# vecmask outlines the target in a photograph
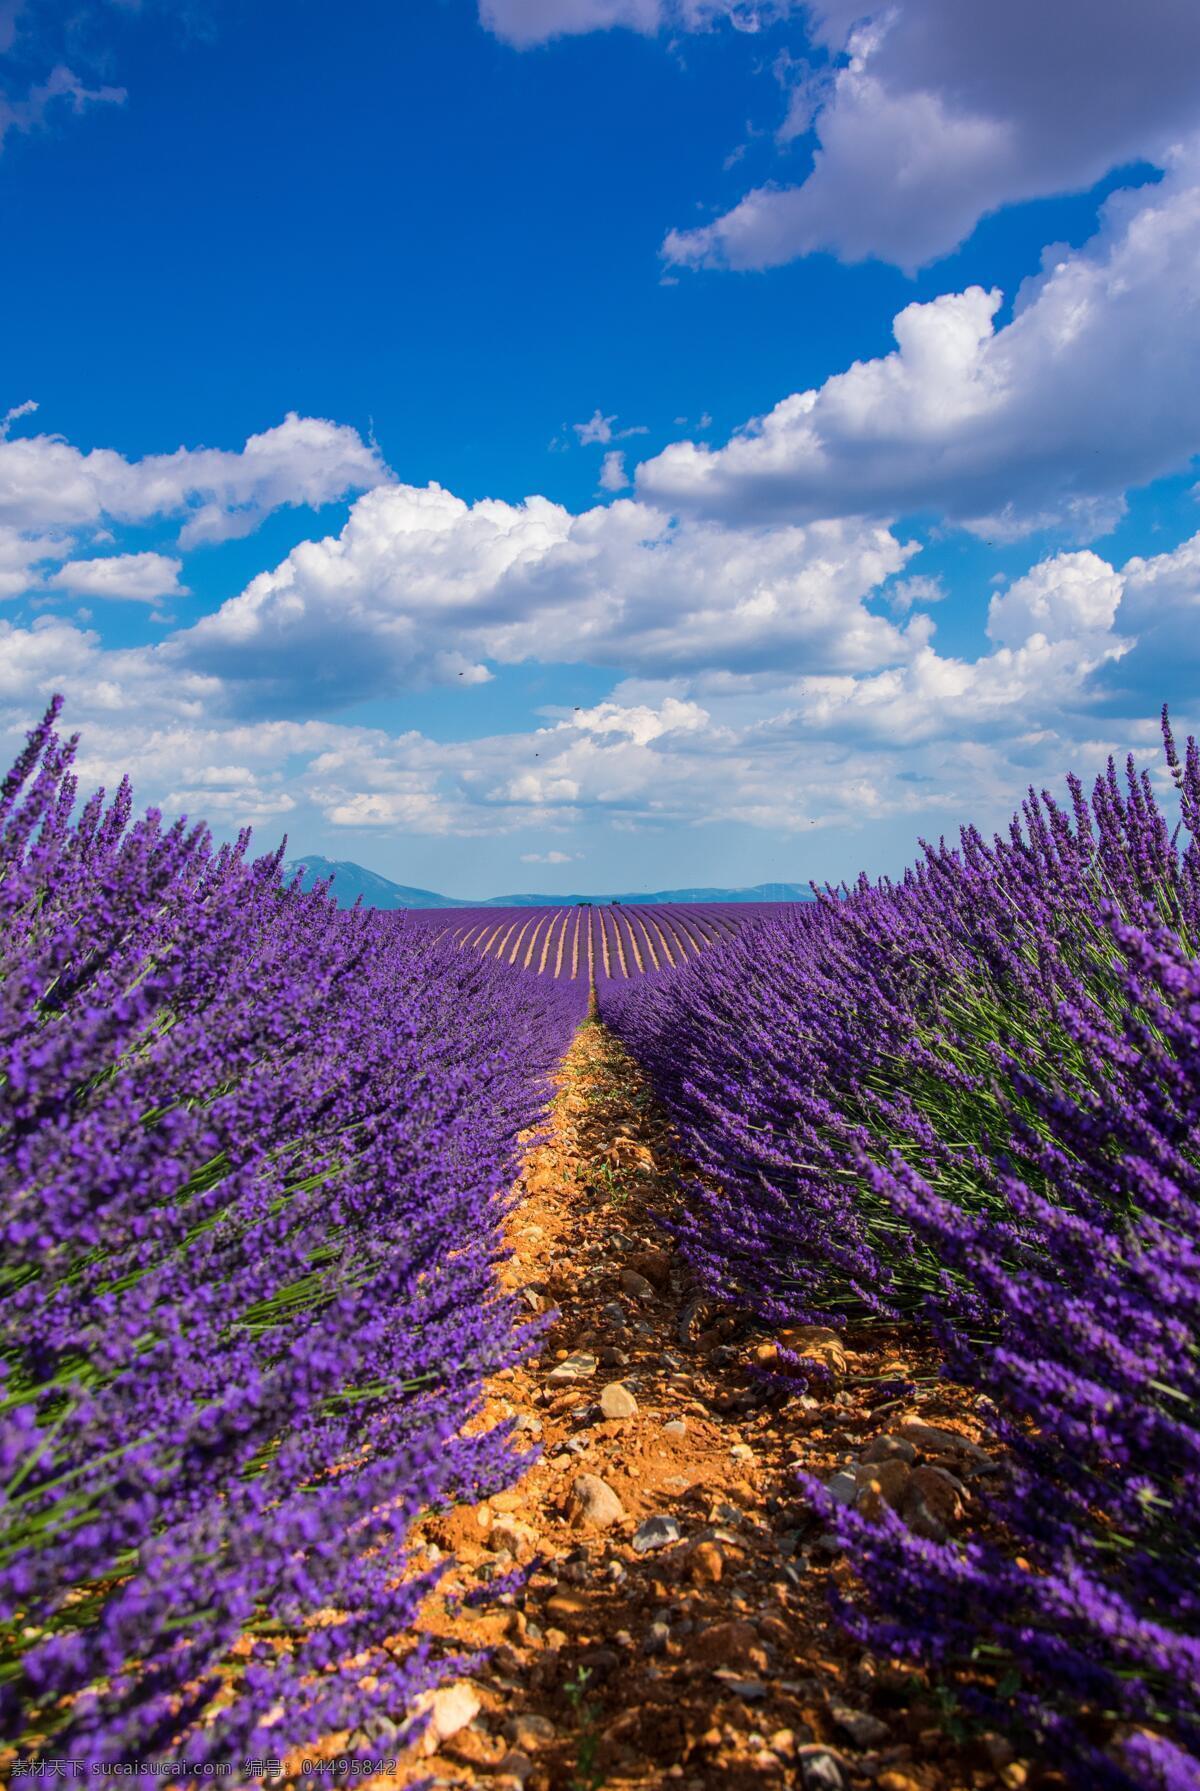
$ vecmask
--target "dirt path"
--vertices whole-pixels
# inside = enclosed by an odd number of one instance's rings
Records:
[[[420,1538],[433,1557],[452,1551],[457,1563],[429,1617],[430,1628],[449,1642],[495,1649],[489,1668],[440,1694],[422,1768],[442,1787],[490,1786],[493,1791],[631,1791],[678,1783],[686,1791],[733,1791],[764,1784],[810,1791],[980,1791],[1035,1782],[999,1741],[955,1745],[920,1680],[850,1644],[829,1617],[829,1585],[849,1578],[849,1568],[797,1495],[792,1467],[856,1473],[859,1494],[907,1500],[910,1513],[971,1500],[967,1477],[983,1465],[963,1400],[931,1382],[906,1402],[878,1403],[881,1376],[929,1373],[909,1339],[875,1332],[824,1345],[834,1378],[799,1398],[772,1391],[762,1372],[772,1348],[764,1332],[700,1304],[655,1217],[671,1208],[670,1137],[631,1062],[601,1026],[589,1023],[568,1055],[550,1137],[527,1160],[505,1274],[531,1308],[555,1315],[539,1358],[491,1383],[488,1416],[513,1415],[543,1457],[513,1490],[424,1523]],[[525,1591],[475,1617],[455,1604],[473,1585],[538,1559]]]

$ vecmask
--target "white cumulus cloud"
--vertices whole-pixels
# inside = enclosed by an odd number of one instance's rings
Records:
[[[1040,564],[990,600],[987,633],[999,646],[1018,647],[1037,636],[1049,641],[1074,641],[1096,634],[1106,634],[1112,629],[1123,593],[1124,581],[1109,563],[1091,551],[1062,554]]]
[[[912,270],[950,251],[968,236],[980,218],[1010,203],[1089,188],[1110,170],[1142,160],[1164,167],[1176,142],[1200,126],[1200,9],[1174,0],[1147,0],[1133,8],[1118,0],[1010,0],[1002,6],[964,5],[961,0],[815,0],[807,9],[815,61],[798,59],[796,117],[783,129],[784,140],[815,127],[812,169],[799,184],[760,186],[712,224],[669,233],[664,251],[672,262],[762,268],[821,250],[853,262],[874,256]]]
[[[615,492],[626,488],[631,483],[625,471],[624,454],[621,450],[611,450],[604,455],[599,478],[599,485],[606,491]]]
[[[30,534],[8,525],[0,524],[0,600],[14,598],[24,593],[38,582],[38,573],[35,569],[40,561],[52,556],[61,556],[63,545],[52,538]]]
[[[729,823],[785,837],[868,826],[948,827],[964,815],[997,821],[1023,786],[1130,746],[1153,748],[1153,715],[1162,697],[1193,691],[1200,644],[1200,534],[1168,552],[1115,564],[1093,551],[1051,553],[998,592],[981,583],[976,612],[989,628],[976,656],[938,651],[932,619],[918,610],[942,594],[936,580],[905,569],[914,549],[879,524],[849,521],[741,527],[684,519],[626,500],[576,516],[544,499],[468,505],[444,489],[385,485],[358,499],[342,532],[304,545],[211,616],[152,647],[106,648],[97,633],[47,612],[28,625],[0,622],[0,735],[13,747],[52,689],[67,692],[70,726],[82,728],[84,784],[133,773],[140,797],[230,828],[253,821],[271,842],[285,826],[301,839],[316,826],[346,836],[345,856],[376,838],[514,838],[569,855],[600,836],[587,830],[651,831]],[[448,740],[306,716],[424,679],[460,687],[505,664],[569,660],[622,672],[605,698],[506,733]],[[39,544],[0,532],[0,570],[44,588]],[[80,560],[62,582],[108,576],[136,584],[137,554]],[[176,562],[163,556],[147,586],[175,576]],[[869,606],[891,602],[892,619]]]
[[[132,460],[106,447],[82,451],[60,437],[44,434],[0,437],[0,523],[26,531],[95,527],[106,521],[136,523],[159,517],[181,518],[180,543],[186,548],[250,533],[272,511],[283,507],[318,506],[386,481],[388,474],[376,451],[352,427],[290,413],[281,424],[249,437],[240,450],[188,448]]]
[[[881,358],[858,362],[814,389],[792,394],[716,449],[694,441],[676,442],[637,469],[638,495],[665,508],[737,521],[933,511],[985,534],[1012,537],[1035,527],[1064,524],[1081,540],[1103,532],[1121,512],[1124,490],[1185,466],[1200,446],[1200,150],[1194,142],[1177,153],[1162,184],[1112,195],[1097,235],[1079,250],[1056,247],[1045,252],[1043,271],[1019,291],[1012,321],[996,326],[1003,295],[977,286],[905,307],[895,319],[896,350]]]
[[[651,670],[618,683],[606,699],[528,730],[448,741],[337,722],[240,717],[226,681],[181,663],[171,641],[157,648],[105,649],[95,634],[46,614],[28,628],[0,622],[0,730],[11,747],[52,688],[67,691],[70,725],[84,731],[84,784],[133,772],[139,795],[231,827],[255,821],[272,841],[284,824],[298,835],[318,824],[347,834],[347,855],[374,836],[473,838],[552,833],[571,854],[592,827],[645,832],[729,822],[780,836],[905,824],[905,844],[919,825],[950,826],[967,814],[986,825],[1000,821],[1025,783],[1058,776],[1069,764],[1088,772],[1108,750],[1153,749],[1153,713],[1162,694],[1178,688],[1176,629],[1156,643],[1153,619],[1200,610],[1200,535],[1170,553],[1113,567],[1094,554],[1055,554],[992,600],[993,644],[974,659],[939,654],[928,636],[900,637],[894,657],[835,672],[806,659],[742,669]]]
[[[590,419],[584,423],[577,423],[572,426],[582,446],[595,443],[608,444],[612,439],[612,426],[616,419],[615,415],[605,417],[597,407]]]
[[[75,595],[104,599],[126,599],[152,603],[162,598],[187,595],[186,588],[179,584],[182,561],[148,551],[68,561],[48,577],[46,584],[49,588],[65,590]]]
[[[837,521],[757,531],[689,521],[676,525],[657,509],[623,500],[576,515],[540,496],[516,505],[489,499],[470,505],[437,485],[421,488],[395,484],[358,498],[340,535],[301,544],[277,567],[168,644],[172,660],[227,680],[233,700],[271,709],[326,708],[409,685],[486,675],[486,663],[582,661],[630,670],[796,663],[843,670],[904,658],[921,637],[869,611],[864,601],[879,583],[902,569],[913,550],[878,524]]]

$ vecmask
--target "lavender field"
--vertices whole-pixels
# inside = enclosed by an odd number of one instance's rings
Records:
[[[424,1587],[405,1567],[405,1532],[421,1508],[500,1485],[515,1472],[504,1432],[465,1436],[484,1375],[509,1363],[521,1347],[516,1309],[495,1284],[499,1221],[521,1134],[545,1108],[548,1078],[580,1015],[570,989],[538,990],[495,963],[279,883],[277,856],[251,860],[247,840],[215,850],[204,827],[133,818],[128,787],[74,809],[73,744],[55,733],[53,709],[0,791],[4,1133],[0,1442],[0,1735],[89,1770],[97,1762],[185,1753],[193,1763],[267,1755],[384,1712],[397,1717],[434,1674],[420,1647],[399,1658],[379,1645],[411,1624]]]
[[[1145,770],[1108,768],[1089,795],[1072,780],[1068,807],[1032,791],[1005,839],[964,828],[958,847],[931,846],[904,879],[826,895],[819,910],[759,926],[669,986],[611,992],[600,1008],[606,1021],[648,1067],[697,1166],[686,1243],[708,1286],[749,1303],[766,1321],[917,1314],[931,1325],[949,1375],[976,1390],[1007,1458],[993,1501],[996,1535],[966,1544],[913,1537],[887,1508],[871,1522],[812,1482],[806,1492],[830,1516],[862,1580],[841,1614],[873,1648],[973,1669],[961,1691],[968,1712],[1024,1728],[1079,1786],[1194,1786],[1200,1779],[1200,1357],[1200,967],[1200,756],[1192,739],[1181,763],[1163,712],[1164,743],[1181,817],[1167,821]]]
[[[204,826],[137,815],[129,786],[81,802],[55,705],[0,789],[3,1302],[0,1313],[0,1732],[13,1746],[77,1765],[170,1758],[289,1757],[336,1731],[419,1741],[431,1689],[456,1666],[422,1629],[422,1603],[453,1562],[416,1556],[407,1539],[420,1518],[502,1492],[534,1459],[510,1418],[481,1424],[485,1384],[537,1350],[544,1325],[504,1289],[502,1230],[523,1156],[549,1112],[559,1065],[582,1024],[607,1028],[647,1074],[684,1164],[673,1234],[695,1288],[764,1338],[815,1325],[853,1337],[883,1324],[923,1337],[989,1437],[980,1521],[912,1529],[899,1510],[795,1464],[783,1503],[848,1564],[827,1622],[878,1660],[913,1663],[939,1691],[952,1741],[999,1734],[1035,1775],[993,1782],[1181,1791],[1200,1785],[1200,755],[1163,728],[1169,783],[1160,800],[1147,768],[1029,795],[1007,836],[931,843],[904,878],[835,889],[804,907],[369,912],[280,880],[281,857],[213,843]],[[783,1343],[761,1397],[786,1403],[820,1386],[828,1366]],[[526,1569],[480,1595],[520,1602]],[[283,1778],[333,1784],[328,1763]]]

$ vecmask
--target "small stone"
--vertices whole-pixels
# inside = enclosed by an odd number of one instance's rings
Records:
[[[498,1771],[502,1774],[506,1774],[523,1786],[534,1770],[533,1762],[524,1751],[514,1749],[505,1754],[499,1764]]]
[[[654,1162],[652,1154],[646,1146],[627,1136],[621,1135],[613,1139],[606,1153],[606,1157],[613,1167],[619,1170],[635,1170],[639,1172],[653,1172]]]
[[[908,1463],[898,1459],[890,1459],[880,1462],[859,1464],[854,1472],[858,1489],[855,1508],[874,1521],[881,1516],[884,1504],[898,1511],[905,1496],[911,1473]]]
[[[620,1348],[612,1345],[602,1345],[599,1351],[599,1359],[604,1366],[623,1368],[629,1365],[630,1358],[627,1352]]]
[[[729,1620],[710,1624],[696,1636],[692,1645],[692,1651],[697,1659],[719,1668],[755,1666],[760,1672],[766,1670],[767,1658],[757,1631],[750,1622],[743,1620]]]
[[[923,1453],[936,1455],[958,1453],[973,1461],[986,1459],[986,1452],[969,1438],[959,1433],[930,1425],[914,1417],[903,1420],[900,1426],[902,1436],[914,1444]]]
[[[778,1333],[779,1343],[794,1354],[816,1360],[834,1377],[843,1375],[847,1367],[847,1360],[842,1339],[838,1332],[828,1327],[811,1325],[786,1327]]]
[[[479,1699],[469,1685],[461,1683],[437,1689],[417,1700],[418,1712],[430,1711],[430,1719],[422,1740],[423,1752],[427,1755],[435,1753],[440,1742],[451,1738],[473,1721],[482,1707]]]
[[[608,1529],[621,1522],[626,1515],[619,1497],[607,1482],[595,1475],[581,1474],[575,1480],[572,1486],[568,1511],[569,1520],[576,1527],[588,1525],[601,1529]]]
[[[637,1398],[620,1382],[613,1382],[603,1388],[599,1397],[600,1409],[606,1419],[627,1419],[636,1415],[638,1411]]]
[[[614,1650],[601,1645],[584,1649],[580,1656],[580,1663],[597,1677],[603,1677],[616,1670],[620,1663],[620,1657]]]
[[[620,1274],[620,1284],[622,1291],[642,1301],[651,1300],[654,1296],[654,1288],[644,1276],[632,1269],[623,1269]]]
[[[879,1745],[889,1737],[888,1725],[866,1712],[857,1711],[845,1706],[833,1705],[830,1712],[834,1724],[847,1735],[855,1746],[864,1749]]]
[[[801,1781],[805,1791],[844,1791],[846,1781],[837,1757],[821,1747],[802,1752],[800,1760]]]
[[[553,1386],[570,1384],[579,1380],[589,1378],[596,1373],[597,1358],[590,1353],[579,1352],[569,1355],[556,1365],[546,1377],[547,1384]]]
[[[494,1552],[508,1551],[514,1558],[527,1558],[537,1548],[538,1538],[536,1530],[506,1512],[497,1516],[489,1534],[488,1543]]]
[[[663,1425],[663,1435],[677,1440],[685,1437],[687,1433],[686,1421],[682,1419],[674,1419]]]
[[[505,1723],[505,1732],[515,1747],[534,1752],[556,1739],[557,1731],[554,1723],[547,1718],[536,1713],[518,1712]]]
[[[650,1626],[643,1639],[642,1652],[649,1656],[665,1654],[670,1637],[669,1627],[665,1622],[655,1621]]]
[[[724,1559],[721,1549],[713,1542],[705,1541],[696,1545],[689,1554],[686,1570],[689,1579],[694,1586],[715,1585],[721,1581]]]
[[[896,1769],[889,1769],[880,1774],[875,1781],[876,1791],[923,1791],[917,1780],[907,1773]]]
[[[836,1504],[849,1507],[854,1504],[858,1491],[858,1483],[854,1473],[844,1470],[838,1470],[826,1484],[826,1489]]]
[[[628,1328],[628,1320],[624,1307],[617,1301],[612,1301],[607,1303],[602,1307],[600,1316],[603,1323],[613,1330],[624,1330]]]
[[[774,1753],[785,1756],[789,1756],[794,1752],[796,1741],[795,1732],[789,1728],[783,1728],[772,1733],[768,1739],[767,1744]]]
[[[713,1674],[726,1690],[748,1702],[763,1701],[768,1696],[768,1687],[761,1680],[741,1677],[724,1670],[719,1670]]]
[[[656,1514],[644,1520],[638,1527],[632,1539],[632,1546],[636,1553],[646,1553],[669,1545],[679,1540],[681,1533],[677,1520],[671,1515]]]
[[[650,1250],[636,1253],[629,1257],[629,1269],[641,1275],[655,1287],[664,1290],[669,1286],[671,1263],[671,1257],[663,1250]]]
[[[952,1477],[937,1467],[923,1466],[911,1470],[901,1509],[901,1515],[908,1526],[920,1537],[944,1543],[963,1516],[963,1506]]]
[[[994,1732],[988,1732],[981,1737],[982,1744],[994,1769],[999,1770],[1013,1762],[1015,1758],[1015,1751],[1011,1743],[1006,1737]]]
[[[881,1463],[893,1460],[900,1460],[911,1465],[915,1462],[917,1451],[912,1441],[905,1437],[883,1434],[873,1439],[862,1452],[860,1459],[865,1464]]]
[[[587,1601],[580,1593],[569,1591],[559,1591],[548,1600],[545,1607],[546,1616],[560,1623],[582,1616],[588,1609]]]
[[[731,1446],[729,1453],[731,1458],[736,1461],[747,1461],[754,1459],[754,1451],[752,1447],[744,1443],[738,1443]]]

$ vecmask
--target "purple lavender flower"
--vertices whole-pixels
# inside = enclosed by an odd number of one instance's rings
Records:
[[[827,1507],[860,1572],[861,1594],[843,1615],[870,1645],[923,1659],[939,1671],[989,1662],[995,1689],[971,1692],[981,1720],[1010,1725],[1084,1788],[1200,1785],[1200,808],[1200,752],[1191,740],[1181,761],[1164,714],[1165,748],[1180,800],[1181,829],[1172,835],[1144,775],[1109,765],[1090,795],[1071,783],[1071,812],[1031,790],[1007,836],[988,841],[967,826],[954,849],[939,841],[901,880],[820,893],[820,906],[751,926],[680,974],[600,986],[601,1013],[649,1069],[699,1172],[690,1188],[683,1242],[708,1285],[773,1321],[907,1313],[932,1325],[950,1374],[984,1394],[1011,1471],[991,1503],[1010,1546],[923,1542],[893,1518],[879,1524]]]
[[[409,1569],[404,1540],[415,1515],[432,1503],[479,1496],[512,1478],[519,1460],[505,1431],[464,1437],[485,1377],[519,1355],[522,1331],[494,1273],[519,1136],[545,1110],[551,1073],[580,1015],[577,994],[427,936],[398,916],[337,910],[325,892],[280,885],[281,851],[252,862],[247,838],[217,849],[203,828],[133,817],[128,785],[74,812],[73,745],[55,734],[56,702],[0,789],[0,1689],[0,1731],[13,1740],[50,1734],[57,1758],[91,1763],[185,1749],[194,1760],[272,1753],[379,1715],[399,1722],[438,1670],[427,1649],[393,1651],[387,1641],[410,1627],[428,1583]],[[220,1684],[234,1693],[210,1710]]]

